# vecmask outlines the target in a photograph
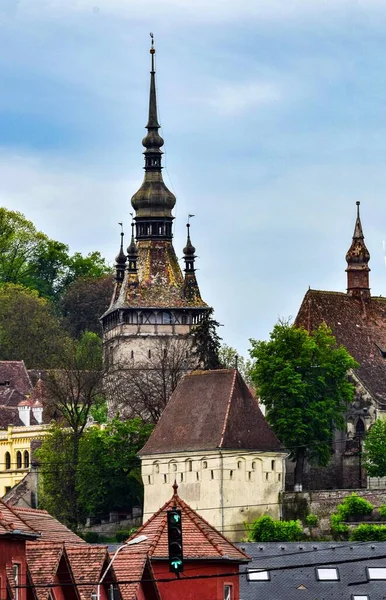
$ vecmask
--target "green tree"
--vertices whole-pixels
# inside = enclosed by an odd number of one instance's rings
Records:
[[[73,434],[70,428],[65,428],[56,423],[52,427],[49,435],[44,439],[41,448],[36,452],[41,478],[39,489],[40,505],[61,521],[75,529],[85,522],[86,516],[103,516],[112,511],[130,508],[141,503],[143,499],[143,487],[140,475],[140,462],[136,455],[148,438],[153,428],[138,418],[123,422],[115,418],[103,429],[93,426],[86,429],[80,439],[78,461],[74,470],[73,465]]]
[[[222,368],[230,368],[232,369],[237,368],[240,373],[247,384],[251,384],[250,371],[252,366],[252,362],[248,359],[246,359],[242,356],[239,355],[236,349],[226,344],[222,344],[219,349],[218,355]]]
[[[198,363],[198,367],[205,370],[217,369],[221,368],[221,363],[219,358],[219,354],[221,343],[221,338],[218,334],[217,329],[220,325],[213,317],[214,311],[211,307],[204,315],[199,323],[192,329],[193,341],[193,351]]]
[[[77,483],[78,495],[82,513],[88,516],[101,516],[106,515],[111,511],[116,511],[130,508],[135,505],[142,504],[143,496],[143,487],[140,471],[140,462],[136,455],[145,443],[153,429],[153,425],[145,424],[138,418],[121,422],[119,418],[115,418],[103,429],[92,427],[88,428],[82,438]]]
[[[93,277],[89,276],[85,277],[81,276],[66,288],[61,299],[59,304],[60,310],[63,316],[63,323],[68,332],[74,337],[79,338],[85,330],[100,334],[101,330],[100,318],[107,309],[111,299],[113,287],[113,278],[111,274]]]
[[[364,463],[367,473],[371,477],[382,477],[386,476],[386,420],[378,419],[367,432],[364,444]]]
[[[12,283],[21,285],[38,291],[39,295],[56,302],[65,289],[78,278],[86,276],[94,278],[112,272],[98,252],[92,252],[84,257],[78,252],[71,256],[67,245],[51,239],[42,232],[38,231],[32,222],[27,219],[21,213],[0,208],[0,283]]]
[[[343,346],[338,347],[334,337],[326,325],[322,325],[311,333],[284,322],[279,322],[274,328],[268,342],[251,340],[252,348],[249,353],[254,361],[251,373],[251,378],[258,390],[261,400],[265,404],[267,418],[278,437],[290,452],[290,456],[295,463],[295,485],[302,485],[304,462],[306,458],[313,464],[325,466],[330,462],[334,429],[342,430],[345,426],[345,415],[348,403],[353,400],[354,386],[348,380],[347,371],[359,366]]]
[[[105,373],[103,370],[101,340],[95,333],[85,332],[80,340],[74,340],[67,344],[60,356],[61,368],[48,371],[45,381],[48,409],[53,417],[66,429],[65,438],[68,444],[71,458],[65,471],[67,486],[65,492],[72,509],[66,521],[75,529],[82,518],[78,512],[79,506],[76,482],[80,449],[80,443],[86,427],[91,409],[94,405],[99,406],[101,402],[102,384]],[[60,461],[62,456],[58,455]]]
[[[0,360],[23,360],[28,368],[49,368],[58,366],[60,362],[60,357],[68,341],[64,332],[49,302],[39,297],[37,292],[16,284],[2,284],[0,288]]]

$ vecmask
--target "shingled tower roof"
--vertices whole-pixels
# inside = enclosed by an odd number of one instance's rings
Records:
[[[238,371],[233,369],[208,371],[197,371],[184,376],[173,393],[157,425],[146,444],[139,453],[142,456],[152,454],[200,450],[231,449],[274,451],[285,451],[262,414],[256,399],[251,393]]]
[[[368,264],[370,255],[366,247],[359,212],[359,203],[357,203],[357,213],[352,244],[346,256],[348,284],[346,293],[309,289],[304,298],[295,321],[295,326],[302,326],[309,331],[313,331],[322,323],[326,323],[331,329],[339,345],[344,345],[360,366],[355,371],[356,376],[380,406],[386,407],[386,298],[370,296],[369,277],[369,269]]]

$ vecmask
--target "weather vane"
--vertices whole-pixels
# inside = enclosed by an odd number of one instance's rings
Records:
[[[123,233],[123,223],[121,222],[117,223],[121,226],[121,233]]]
[[[192,214],[188,214],[188,225],[190,221],[190,218],[192,218],[196,215]]]

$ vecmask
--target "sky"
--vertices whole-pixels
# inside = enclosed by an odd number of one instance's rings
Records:
[[[87,253],[98,249],[112,265],[119,246],[120,220],[129,233],[131,197],[143,181],[142,139],[147,118],[150,59],[150,31],[155,37],[159,116],[165,141],[164,180],[177,197],[174,226],[176,254],[181,258],[188,212],[194,214],[190,235],[197,250],[197,275],[203,299],[215,308],[223,341],[247,356],[249,338],[266,339],[279,318],[295,317],[307,288],[346,291],[345,254],[350,246],[358,199],[366,241],[370,254],[372,294],[386,295],[386,269],[384,245],[386,231],[386,1],[375,0],[0,0],[0,205],[21,212],[50,237],[68,244],[71,250]]]

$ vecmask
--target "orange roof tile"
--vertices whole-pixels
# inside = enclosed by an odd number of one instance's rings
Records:
[[[23,534],[27,536],[38,537],[38,531],[20,515],[17,512],[15,508],[10,506],[1,500],[0,501],[0,535],[10,534],[12,533]]]
[[[167,524],[167,510],[175,506],[182,511],[181,519],[183,538],[183,552],[186,559],[228,560],[242,563],[249,561],[249,557],[227,539],[196,512],[175,493],[170,500],[165,503],[129,540],[141,535],[146,535],[149,540],[140,544],[141,551],[147,551],[149,556],[156,559],[167,559],[168,555]]]
[[[101,546],[77,545],[71,546],[66,543],[65,547],[75,581],[77,585],[79,594],[82,600],[90,600],[92,593],[96,591],[98,585],[87,585],[87,583],[99,581],[110,559],[106,546]]]
[[[20,507],[12,507],[13,512],[26,522],[33,529],[41,534],[41,538],[45,541],[48,540],[64,542],[71,544],[85,544],[85,541],[44,510]]]
[[[137,595],[137,591],[139,587],[148,558],[147,557],[147,547],[144,543],[137,546],[129,546],[119,553],[113,563],[114,571],[118,582],[123,581],[132,580],[136,583],[119,583],[118,585],[122,600],[135,600]],[[143,545],[145,548],[138,548]],[[153,573],[151,578],[154,578]]]
[[[58,569],[59,563],[64,551],[64,547],[63,543],[45,542],[27,542],[26,547],[26,556],[28,568],[32,582],[35,587],[36,595],[38,600],[47,600],[50,593],[50,587],[38,587],[44,585],[49,585],[53,584]]]

